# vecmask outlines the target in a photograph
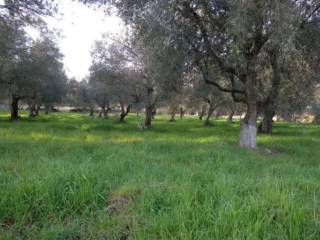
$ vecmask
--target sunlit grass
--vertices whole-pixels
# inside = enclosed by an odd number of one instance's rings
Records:
[[[238,148],[236,143],[239,123],[229,124],[224,120],[214,121],[212,127],[205,127],[198,119],[189,117],[170,123],[167,116],[158,116],[150,130],[140,131],[136,126],[143,121],[142,117],[130,116],[125,124],[116,124],[116,117],[108,120],[93,118],[80,114],[57,113],[31,120],[27,119],[11,123],[4,112],[0,117],[0,239],[320,239],[320,129],[317,125],[276,123],[273,135],[262,135],[258,137],[259,150],[251,151]]]

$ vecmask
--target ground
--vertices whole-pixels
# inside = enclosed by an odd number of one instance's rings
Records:
[[[198,119],[189,117],[175,122],[168,122],[169,117],[159,116],[150,130],[142,131],[136,128],[141,119],[131,115],[125,124],[115,124],[115,120],[93,119],[85,115],[61,113],[44,116],[34,120],[23,120],[11,123],[3,112],[0,118],[0,239],[183,239],[320,239],[320,126],[301,124],[275,123],[274,135],[258,135],[259,150],[244,150],[237,147],[236,141],[239,123],[229,124],[223,120],[215,121],[211,127],[204,127]]]

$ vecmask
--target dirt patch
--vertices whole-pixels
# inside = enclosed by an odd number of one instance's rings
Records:
[[[130,203],[134,201],[141,192],[140,186],[138,186],[134,184],[127,184],[129,185],[124,185],[119,188],[111,194],[107,203],[107,212],[110,216],[117,213],[126,212],[127,208]]]
[[[14,219],[12,218],[5,218],[3,222],[1,223],[0,224],[1,227],[5,229],[8,229],[12,227],[15,223]]]
[[[122,211],[127,209],[127,207],[131,201],[132,199],[122,196],[118,196],[120,197],[115,197],[111,199],[108,201],[108,205],[106,210],[109,215],[113,215],[122,212]]]
[[[281,154],[283,152],[279,149],[263,148],[259,148],[257,151],[259,154],[269,156],[273,156]]]

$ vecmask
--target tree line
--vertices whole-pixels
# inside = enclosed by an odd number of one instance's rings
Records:
[[[205,124],[209,124],[210,117],[219,110],[228,115],[230,122],[235,113],[245,112],[245,116],[241,121],[239,136],[239,146],[246,148],[255,148],[257,132],[272,133],[273,118],[277,115],[287,120],[293,120],[302,113],[307,112],[314,114],[316,123],[320,122],[319,100],[320,26],[320,2],[316,0],[286,0],[282,1],[262,0],[237,1],[233,0],[140,0],[135,1],[121,0],[81,0],[84,4],[113,7],[127,25],[126,33],[116,39],[106,35],[96,42],[92,51],[92,62],[89,76],[81,82],[67,79],[63,70],[62,56],[56,43],[54,34],[39,23],[39,16],[54,14],[56,6],[39,0],[26,7],[23,1],[4,1],[5,5],[0,5],[0,72],[1,90],[3,98],[10,96],[11,114],[12,121],[18,118],[18,103],[20,99],[28,103],[31,116],[36,116],[41,106],[48,111],[55,105],[62,104],[90,109],[92,115],[97,106],[100,110],[99,116],[107,118],[110,111],[116,106],[120,110],[118,122],[124,122],[127,115],[133,110],[145,112],[144,128],[150,127],[157,109],[165,107],[170,115],[170,121],[175,121],[177,113],[182,117],[187,110],[191,113],[198,113],[200,119],[205,118]],[[28,24],[40,24],[42,28],[40,39],[35,41],[29,40],[23,28]],[[262,116],[262,121],[258,124],[258,116]]]

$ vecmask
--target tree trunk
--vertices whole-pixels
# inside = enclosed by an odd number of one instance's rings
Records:
[[[185,111],[181,106],[180,108],[180,119],[182,119],[184,117]]]
[[[100,111],[99,114],[99,118],[106,118],[107,115],[105,106],[102,106]]]
[[[199,119],[201,122],[205,114],[207,109],[206,105],[203,105],[201,108],[201,110],[199,114]]]
[[[228,118],[228,123],[233,123],[233,117],[235,113],[235,110],[233,110],[229,113]]]
[[[39,116],[40,107],[38,103],[37,105],[34,101],[30,104],[29,109],[29,117],[32,118]]]
[[[245,84],[245,92],[246,96],[247,110],[245,118],[241,121],[240,128],[240,132],[238,142],[239,146],[243,148],[251,149],[255,149],[257,146],[256,139],[257,133],[257,129],[256,125],[258,110],[258,104],[255,92],[256,91],[255,86],[255,74],[252,70],[252,72],[248,73],[243,80]],[[250,68],[255,69],[254,64],[253,62],[249,63]]]
[[[316,114],[313,122],[316,124],[320,124],[320,114]]]
[[[209,108],[208,113],[206,117],[206,119],[204,123],[204,125],[210,125],[210,118],[212,115],[215,109],[216,108],[210,105]]]
[[[170,116],[170,120],[168,121],[172,122],[175,122],[177,120],[175,118],[176,112],[171,112]]]
[[[121,103],[121,113],[119,119],[118,123],[119,122],[120,123],[124,123],[125,117],[129,114],[131,109],[131,105],[129,105],[125,108]]]
[[[247,105],[247,110],[246,117],[241,121],[239,139],[238,144],[239,142],[240,147],[245,148],[252,149],[256,148],[257,144],[256,143],[257,129],[256,125],[257,113],[257,103],[255,102],[249,102]]]
[[[260,133],[264,133],[271,134],[272,132],[273,122],[273,118],[275,114],[275,112],[273,110],[273,106],[270,105],[270,107],[267,107],[264,111],[264,117],[260,124],[259,123],[258,132]]]
[[[40,109],[40,107],[41,109],[40,104],[36,104],[35,111],[36,116],[39,116]]]
[[[176,121],[175,117],[178,109],[178,106],[174,103],[170,105],[169,109],[170,119],[169,121],[172,122]]]
[[[94,108],[92,107],[90,107],[90,117],[93,117],[94,115]]]
[[[152,119],[155,119],[155,117],[157,113],[157,109],[153,108],[152,113]]]
[[[144,123],[145,127],[149,128],[151,126],[153,115],[153,110],[152,106],[147,106],[145,109],[145,121]]]
[[[154,95],[153,97],[154,89],[152,88],[148,88],[147,91],[147,96],[145,104],[145,116],[144,127],[147,128],[151,127],[152,119],[154,119],[156,112],[156,108],[155,108],[157,100],[157,98],[153,99]]]
[[[272,76],[272,86],[270,92],[270,93],[267,99],[264,103],[264,117],[258,128],[259,133],[264,133],[271,134],[272,130],[273,120],[272,120],[276,113],[276,104],[279,92],[280,85],[281,81],[281,71],[278,60],[279,52],[278,54],[278,49],[274,49],[274,50],[269,52],[271,66],[272,66],[273,75]]]
[[[18,104],[20,99],[21,98],[14,95],[12,95],[11,108],[11,121],[15,121],[19,119],[18,110]]]
[[[52,112],[54,108],[52,106],[46,105],[45,108],[45,114],[48,115],[51,109]]]

